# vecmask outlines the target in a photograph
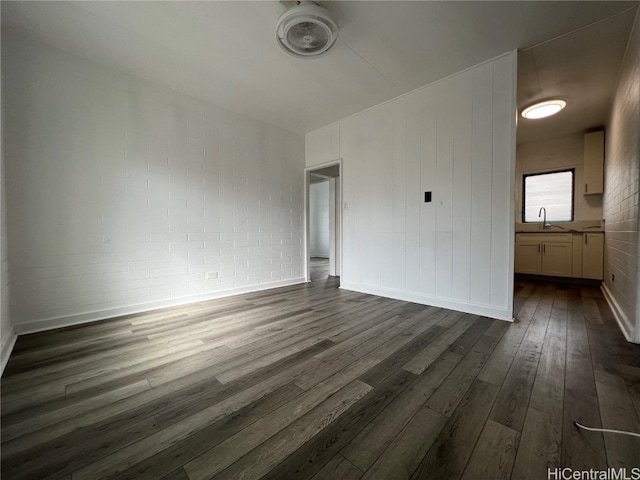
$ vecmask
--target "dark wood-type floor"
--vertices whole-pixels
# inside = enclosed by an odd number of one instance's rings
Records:
[[[512,324],[472,315],[336,289],[337,279],[332,277],[309,284],[244,295],[19,338],[2,381],[2,479],[210,479],[438,479],[546,479],[548,467],[595,468],[640,466],[640,438],[577,431],[571,422],[576,419],[588,425],[640,432],[640,346],[625,343],[600,292],[596,288],[518,282],[516,294],[517,321]]]
[[[311,257],[310,262],[310,280],[313,282],[318,281],[322,281],[326,280],[329,275],[329,259],[325,258],[315,257]],[[338,278],[333,280],[339,280]]]

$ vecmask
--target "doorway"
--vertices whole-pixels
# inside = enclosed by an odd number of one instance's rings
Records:
[[[306,237],[305,242],[306,280],[310,282],[326,280],[332,278],[338,281],[342,271],[341,251],[342,225],[341,204],[341,160],[305,169],[305,208]]]

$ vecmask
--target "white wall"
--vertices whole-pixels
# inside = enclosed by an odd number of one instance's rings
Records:
[[[5,123],[9,249],[11,277],[11,312],[17,331],[24,332],[130,312],[303,281],[303,137],[242,116],[67,53],[3,32],[2,70]]]
[[[340,146],[340,122],[338,122],[321,128],[308,133],[305,137],[305,156],[306,166],[310,167],[335,161],[341,157]]]
[[[0,168],[0,373],[4,370],[15,341],[16,337],[12,323],[9,314],[9,300],[8,296],[9,288],[8,254],[7,243],[5,186],[4,151],[4,112],[2,99],[0,98]],[[0,90],[2,83],[0,79]],[[0,52],[2,46],[0,42]]]
[[[0,162],[0,349],[0,372],[3,371],[16,339],[14,328],[10,318],[9,309],[9,269],[7,241],[5,189],[4,158]]]
[[[636,17],[623,64],[621,76],[617,86],[607,127],[605,161],[605,191],[604,195],[605,243],[606,247],[605,256],[604,290],[621,327],[628,339],[640,344],[640,303],[637,298],[640,293],[640,284],[638,262],[640,258],[638,235],[639,211],[638,207],[640,172],[640,11]],[[615,274],[615,282],[611,279]]]
[[[330,183],[329,180],[309,185],[309,199],[310,203],[309,207],[310,247],[310,256],[329,258],[330,254],[330,215],[329,211],[330,197]]]
[[[515,97],[516,55],[511,53],[310,133],[306,137],[306,164],[312,166],[343,157],[343,269],[341,283],[344,288],[466,311],[503,319],[512,319],[515,149]],[[424,191],[433,191],[433,203],[423,203]]]
[[[516,207],[515,214],[516,222],[522,222],[522,196],[523,174],[537,173],[571,168],[575,168],[575,185],[580,186],[584,184],[584,134],[576,134],[568,136],[518,145],[516,155],[516,180],[515,184],[516,198]],[[602,206],[602,195],[584,195],[578,187],[574,193],[574,221],[601,221],[603,213]]]

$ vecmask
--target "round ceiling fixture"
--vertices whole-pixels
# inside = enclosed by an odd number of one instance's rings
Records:
[[[338,33],[338,25],[331,17],[329,11],[312,2],[302,2],[301,4],[288,10],[278,20],[276,33],[278,43],[285,52],[297,58],[317,58],[327,54],[336,44]]]
[[[561,111],[566,106],[567,102],[562,99],[552,99],[533,104],[525,108],[521,113],[524,118],[531,119],[538,119],[551,116]]]

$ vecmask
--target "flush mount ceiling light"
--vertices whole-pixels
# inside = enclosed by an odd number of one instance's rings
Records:
[[[302,2],[301,4],[288,10],[279,18],[276,31],[278,43],[285,52],[297,58],[317,58],[327,54],[336,44],[338,33],[338,25],[331,17],[329,11],[312,2]]]
[[[521,114],[524,118],[531,119],[537,119],[551,116],[561,111],[566,106],[567,102],[562,99],[552,99],[533,104],[524,109]]]

